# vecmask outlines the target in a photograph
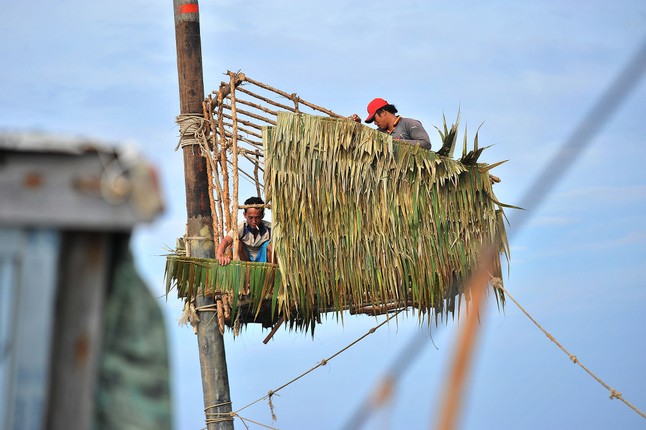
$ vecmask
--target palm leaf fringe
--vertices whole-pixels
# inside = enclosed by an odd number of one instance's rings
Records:
[[[488,172],[493,166],[476,162],[484,148],[478,148],[477,132],[472,152],[464,148],[461,160],[454,160],[417,146],[395,141],[390,136],[348,120],[279,111],[276,127],[262,127],[265,156],[265,194],[272,205],[273,245],[279,265],[235,261],[226,266],[220,266],[215,259],[200,259],[174,255],[168,257],[166,264],[166,294],[176,287],[179,296],[191,301],[197,294],[211,294],[229,306],[226,323],[231,326],[241,315],[244,322],[261,321],[266,326],[281,320],[287,320],[292,328],[312,331],[323,313],[334,312],[342,319],[342,311],[380,314],[395,309],[417,309],[420,316],[449,317],[459,306],[459,301],[469,294],[462,289],[483,244],[492,243],[509,258],[502,205],[495,197]],[[445,120],[443,133],[439,128],[443,154],[452,154],[457,138],[457,123],[448,129]],[[497,258],[491,279],[501,283],[501,264]],[[499,289],[493,289],[497,302],[504,306],[504,297]]]
[[[388,135],[344,119],[279,112],[277,127],[263,127],[266,170],[265,174],[266,194],[272,198],[273,242],[281,271],[285,303],[297,303],[301,314],[309,315],[313,309],[355,310],[415,307],[423,314],[434,312],[436,317],[454,312],[456,300],[464,293],[462,288],[483,244],[495,243],[500,251],[508,255],[502,208],[496,203],[486,166],[477,164],[481,149],[476,148],[464,157],[467,163],[447,158],[417,146],[395,141]],[[457,124],[448,131],[445,123],[445,133],[441,133],[445,149],[455,145]],[[499,259],[492,277],[501,278]],[[505,299],[496,291],[497,299]]]

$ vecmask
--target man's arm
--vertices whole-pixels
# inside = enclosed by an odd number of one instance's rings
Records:
[[[431,145],[430,138],[428,134],[422,125],[420,121],[416,120],[409,119],[406,124],[408,133],[410,137],[410,140],[416,141],[416,144],[424,148],[431,150]]]
[[[220,242],[217,249],[216,257],[221,265],[227,265],[232,260],[229,256],[225,254],[228,247],[233,243],[233,239],[227,234]]]

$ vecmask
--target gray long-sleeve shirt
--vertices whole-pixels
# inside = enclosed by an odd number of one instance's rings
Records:
[[[409,143],[416,144],[422,147],[431,150],[431,144],[429,136],[422,125],[420,121],[409,118],[400,117],[400,118],[392,132],[389,133],[394,139],[400,139],[406,141]],[[389,132],[387,130],[379,128],[378,130],[385,133]]]

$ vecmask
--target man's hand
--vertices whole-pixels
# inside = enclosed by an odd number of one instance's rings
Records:
[[[216,257],[220,265],[225,265],[229,264],[231,260],[230,256],[231,252],[226,250],[232,245],[233,239],[229,236],[225,236],[218,245],[216,252]]]
[[[231,259],[232,258],[227,255],[218,255],[217,258],[219,262],[220,265],[227,265],[230,263]]]
[[[352,115],[347,118],[350,119],[356,122],[361,123],[361,119],[356,113]]]

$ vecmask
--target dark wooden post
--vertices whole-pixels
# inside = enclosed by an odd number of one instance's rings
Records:
[[[207,428],[211,430],[233,430],[233,420],[229,413],[232,411],[230,396],[224,342],[212,313],[201,313],[197,328],[197,333]],[[198,0],[174,0],[174,9],[180,104],[180,114],[185,115],[193,115],[197,118],[202,116],[204,94]],[[211,211],[210,213],[208,178],[205,158],[200,155],[199,146],[185,144],[183,148],[187,215],[187,253],[192,257],[214,258],[215,254],[214,249]],[[212,297],[197,296],[196,301],[196,309],[211,305],[215,302]],[[181,143],[193,137],[182,134]]]
[[[55,314],[55,324],[52,335],[53,339],[48,399],[45,428],[53,430],[85,430],[93,427],[97,368],[101,347],[104,305],[112,262],[113,234],[102,232],[64,232],[61,252]]]

